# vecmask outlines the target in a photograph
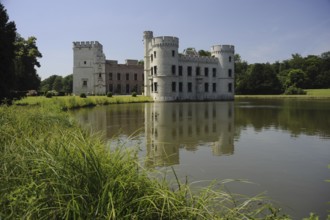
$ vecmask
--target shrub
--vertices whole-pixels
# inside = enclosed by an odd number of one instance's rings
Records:
[[[299,88],[294,85],[291,86],[286,89],[284,94],[289,95],[305,95],[306,93],[306,91],[302,90],[304,89]]]
[[[107,95],[107,97],[112,97],[113,96],[112,92],[108,92]]]
[[[132,97],[136,97],[137,95],[136,91],[135,93],[134,91],[132,94]]]
[[[86,98],[87,97],[85,93],[81,93],[80,96],[82,98]]]
[[[53,94],[52,92],[48,91],[45,96],[47,97],[45,98],[52,98]]]

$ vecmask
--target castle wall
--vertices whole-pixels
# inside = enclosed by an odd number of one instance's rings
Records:
[[[182,55],[178,53],[179,43],[179,39],[175,37],[164,36],[162,37],[153,37],[152,31],[144,31],[144,42],[145,48],[144,57],[145,63],[144,67],[145,81],[145,95],[152,97],[154,101],[198,100],[234,100],[234,46],[230,45],[217,45],[211,47],[211,51],[212,57],[205,57],[193,55]]]
[[[143,88],[143,82],[144,78],[143,65],[139,64],[137,60],[128,59],[125,64],[118,64],[118,61],[114,60],[107,60],[103,52],[103,47],[98,41],[73,42],[73,93],[77,95],[84,93],[88,95],[104,95],[110,92],[117,94],[130,94],[134,91],[141,95]]]

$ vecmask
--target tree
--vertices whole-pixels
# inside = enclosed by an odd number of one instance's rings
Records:
[[[0,104],[4,98],[11,99],[13,87],[15,82],[15,71],[14,67],[15,49],[16,26],[14,22],[9,22],[9,18],[5,9],[3,5],[0,2],[0,63]]]
[[[285,87],[287,88],[291,86],[294,86],[298,88],[304,88],[306,77],[306,73],[300,69],[291,69],[293,70],[289,71],[287,79],[285,83]]]
[[[40,90],[42,93],[46,93],[46,92],[51,90],[53,89],[53,85],[55,80],[57,77],[57,75],[53,75],[49,77],[42,81],[40,85]]]
[[[63,91],[68,94],[71,94],[73,91],[73,74],[71,74],[63,78],[62,85],[63,83]]]
[[[63,77],[61,76],[57,76],[54,81],[52,89],[58,92],[61,92],[63,87],[62,83]]]
[[[15,66],[16,82],[16,89],[22,91],[30,90],[32,89],[37,90],[40,85],[40,78],[37,73],[35,67],[40,67],[40,64],[37,59],[42,57],[42,55],[39,51],[36,45],[36,37],[30,37],[26,40],[18,35],[16,38],[15,46],[16,46]]]
[[[199,56],[204,56],[211,57],[211,52],[203,50],[199,50],[198,53]]]

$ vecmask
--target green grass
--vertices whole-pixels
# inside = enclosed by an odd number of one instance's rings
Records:
[[[169,182],[164,178],[160,180],[155,178],[140,166],[137,153],[133,145],[130,149],[119,145],[114,149],[107,148],[101,137],[90,133],[79,127],[77,123],[58,107],[54,108],[54,101],[39,98],[34,99],[36,106],[0,106],[0,219],[284,219],[279,215],[278,210],[260,196],[249,198],[231,194],[225,191],[221,182],[216,182],[208,187],[197,191],[193,190],[190,183],[181,183],[177,178],[175,182]],[[72,99],[58,98],[56,104]]]
[[[101,96],[89,96],[86,98],[82,98],[78,96],[72,96],[56,97],[48,98],[41,96],[39,97],[28,97],[21,100],[16,101],[14,105],[27,105],[50,106],[54,106],[54,108],[58,107],[63,110],[92,106],[101,105],[117,104],[126,103],[133,103],[150,102],[153,100],[149,97],[143,96],[138,96],[134,97],[130,96],[115,96],[111,97]]]
[[[274,99],[278,98],[282,99],[286,98],[297,99],[330,99],[330,89],[306,89],[307,94],[305,95],[283,95],[285,94],[279,95],[235,95],[235,99],[248,98],[254,98],[265,99],[270,98]]]

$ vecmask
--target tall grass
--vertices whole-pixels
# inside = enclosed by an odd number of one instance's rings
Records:
[[[130,148],[119,147],[109,150],[100,137],[83,130],[64,112],[50,106],[39,107],[35,106],[16,106],[8,107],[2,106],[0,110],[0,219],[259,219],[278,219],[286,217],[277,217],[278,211],[260,197],[248,198],[235,196],[223,190],[222,184],[214,184],[197,192],[193,191],[188,183],[181,183],[178,179],[174,186],[165,180],[154,179],[140,166],[136,152]]]
[[[307,89],[303,91],[307,91],[306,95],[285,95],[283,94],[279,95],[235,95],[235,99],[249,98],[258,99],[330,99],[330,89]]]
[[[101,105],[117,104],[128,103],[133,103],[150,102],[153,100],[149,97],[143,96],[135,96],[137,97],[129,96],[115,96],[111,97],[101,96],[89,96],[86,98],[82,98],[78,96],[65,96],[63,97],[54,97],[50,98],[42,97],[28,97],[21,100],[16,101],[14,105],[28,105],[49,106],[58,107],[63,110],[92,106]]]

